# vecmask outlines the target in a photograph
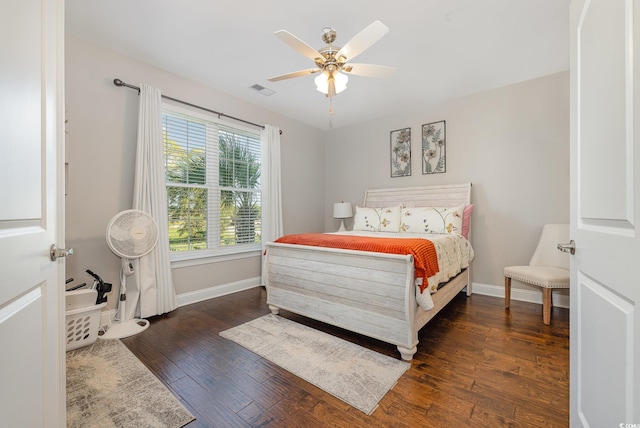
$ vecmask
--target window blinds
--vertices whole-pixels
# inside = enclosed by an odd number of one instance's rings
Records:
[[[172,251],[189,251],[221,249],[240,246],[254,246],[260,244],[261,191],[260,186],[260,139],[257,133],[180,112],[165,110],[162,117],[168,202],[170,247]]]

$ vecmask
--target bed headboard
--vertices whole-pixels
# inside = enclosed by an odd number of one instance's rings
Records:
[[[382,189],[368,189],[365,193],[364,206],[372,208],[383,208],[402,204],[406,207],[422,206],[441,207],[448,207],[462,205],[469,205],[471,202],[471,183],[464,183],[462,184],[440,185]]]

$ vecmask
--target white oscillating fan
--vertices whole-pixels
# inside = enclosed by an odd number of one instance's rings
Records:
[[[132,209],[123,211],[115,215],[108,224],[106,232],[107,243],[113,253],[122,258],[122,267],[120,275],[120,298],[118,307],[119,321],[113,324],[101,338],[108,339],[122,338],[134,335],[143,331],[149,326],[149,321],[142,319],[132,319],[126,320],[126,277],[132,275],[134,271],[132,260],[140,258],[153,250],[158,240],[158,231],[156,223],[149,215],[142,211]]]

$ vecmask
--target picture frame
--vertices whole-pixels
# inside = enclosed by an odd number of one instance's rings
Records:
[[[411,176],[411,127],[390,131],[390,155],[391,177],[396,177]]]
[[[422,174],[425,175],[446,172],[446,121],[442,121],[434,122],[422,125]]]

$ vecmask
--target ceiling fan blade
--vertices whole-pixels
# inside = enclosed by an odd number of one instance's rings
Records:
[[[379,21],[375,21],[358,33],[337,52],[336,58],[343,56],[349,60],[351,60],[363,52],[386,34],[390,30],[384,24]]]
[[[352,64],[350,63],[345,65],[342,69],[344,72],[355,75],[367,77],[389,77],[394,74],[396,69],[393,67],[377,65],[369,64]]]
[[[275,36],[288,45],[303,55],[315,61],[315,60],[319,58],[321,63],[325,63],[325,58],[315,49],[303,41],[292,34],[285,30],[281,30],[274,33]]]
[[[319,68],[314,68],[312,69],[300,70],[298,71],[286,74],[273,77],[268,79],[270,82],[274,82],[287,79],[299,77],[315,73],[321,71]]]

